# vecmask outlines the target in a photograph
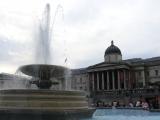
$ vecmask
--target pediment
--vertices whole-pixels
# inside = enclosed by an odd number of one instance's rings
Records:
[[[96,64],[92,66],[90,66],[88,67],[88,71],[93,71],[106,70],[119,69],[123,68],[128,69],[130,68],[129,64],[120,62],[121,63],[111,63],[101,62],[103,63]]]

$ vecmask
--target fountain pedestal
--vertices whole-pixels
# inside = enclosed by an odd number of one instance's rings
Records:
[[[50,120],[55,120],[60,119],[60,118],[64,120],[65,118],[69,119],[70,118],[86,118],[91,117],[94,111],[94,109],[90,108],[88,108],[88,104],[85,97],[84,93],[79,91],[65,91],[45,90],[32,90],[19,89],[15,90],[1,90],[0,93],[1,94],[0,99],[1,99],[0,106],[0,119],[6,117],[5,120],[9,120],[15,118],[16,120],[21,119],[25,120],[24,119],[24,115],[26,119],[30,119],[34,120],[33,118],[37,119],[39,117],[43,120],[43,119]]]
[[[33,77],[40,78],[36,81],[32,81],[32,82],[36,82],[35,84],[37,85],[39,89],[35,90],[31,89],[22,89],[4,90],[0,90],[0,119],[10,120],[40,120],[56,120],[75,119],[92,117],[92,113],[96,110],[88,107],[88,103],[84,92],[78,91],[67,91],[61,90],[57,91],[48,89],[53,85],[50,79],[53,76],[58,78],[58,76],[64,76],[66,68],[60,66],[48,65],[28,65],[26,66],[21,66],[19,70],[27,75],[29,75]]]

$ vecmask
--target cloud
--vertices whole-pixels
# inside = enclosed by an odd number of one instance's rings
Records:
[[[86,66],[103,61],[103,57],[105,49],[110,45],[110,41],[113,39],[116,45],[121,49],[123,54],[123,58],[126,59],[136,57],[146,58],[147,57],[159,56],[160,52],[159,51],[159,38],[160,38],[158,33],[160,28],[159,23],[159,15],[157,12],[159,8],[156,1],[152,2],[148,1],[127,1],[119,1],[121,2],[115,1],[110,2],[108,1],[102,2],[104,3],[101,7],[98,2],[98,0],[96,4],[99,9],[97,13],[93,11],[91,16],[88,15],[88,9],[84,9],[83,10],[84,6],[77,12],[77,9],[72,13],[80,13],[79,17],[78,14],[73,17],[71,23],[74,26],[67,26],[69,27],[68,31],[70,36],[68,36],[70,41],[69,41],[71,52],[72,57],[70,57],[72,62],[74,62],[76,66],[80,67],[81,65]],[[87,6],[92,9],[92,3]],[[95,15],[97,17],[91,17]],[[91,62],[84,62],[89,61]]]
[[[56,16],[56,20],[53,27],[51,47],[53,64],[59,64],[63,65],[66,57],[68,58],[68,63],[70,68],[86,67],[103,61],[104,53],[106,49],[110,44],[110,40],[114,40],[115,44],[121,49],[124,59],[132,58],[137,57],[145,58],[152,57],[160,55],[159,45],[160,43],[159,39],[160,39],[159,33],[160,29],[160,21],[159,6],[160,2],[156,0],[140,0],[136,1],[128,0],[111,0],[71,0],[67,1],[65,0],[57,1],[47,0],[47,2],[42,0],[28,1],[17,0],[13,2],[7,1],[1,1],[0,8],[0,46],[3,51],[0,51],[1,58],[0,59],[0,65],[3,66],[4,70],[5,71],[9,70],[9,66],[14,67],[33,62],[34,60],[34,47],[36,39],[35,35],[36,27],[35,23],[40,19],[43,14],[45,3],[50,2],[52,11],[51,9],[52,21],[55,14],[56,8],[58,4],[62,4],[63,10],[58,11]],[[6,64],[6,68],[4,67]]]
[[[28,44],[28,47],[26,42],[25,45],[22,43],[11,40],[6,39],[8,38],[2,38],[1,36],[0,41],[1,50],[0,53],[0,64],[1,68],[0,70],[5,70],[8,68],[9,70],[13,69],[11,70],[14,70],[13,73],[18,66],[29,63],[33,61],[32,58],[32,54],[31,49]],[[7,67],[11,66],[11,68],[9,68]],[[7,66],[5,69],[5,65]],[[14,65],[14,68],[13,67]]]

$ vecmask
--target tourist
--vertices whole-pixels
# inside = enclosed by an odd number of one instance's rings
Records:
[[[141,102],[138,100],[136,103],[136,107],[141,107]]]
[[[117,101],[113,101],[112,106],[113,107],[117,107]]]
[[[142,107],[143,109],[148,110],[149,108],[149,104],[145,101],[146,102],[142,102]]]
[[[134,106],[132,102],[129,102],[129,107],[133,108]]]

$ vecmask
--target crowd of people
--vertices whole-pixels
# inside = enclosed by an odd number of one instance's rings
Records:
[[[142,108],[147,110],[148,108],[149,110],[149,103],[145,100],[142,101],[138,100],[135,104],[135,105],[131,102],[130,101],[128,106],[132,108],[133,107],[142,107]]]
[[[153,109],[157,109],[159,107],[156,103],[155,101],[148,101],[144,99],[142,99],[132,102],[134,101],[130,100],[127,102],[123,103],[119,103],[119,101],[112,101],[111,104],[106,104],[105,102],[99,101],[96,103],[96,107],[109,107],[113,108],[116,107],[114,108],[118,107],[131,108],[141,108],[145,110]]]

